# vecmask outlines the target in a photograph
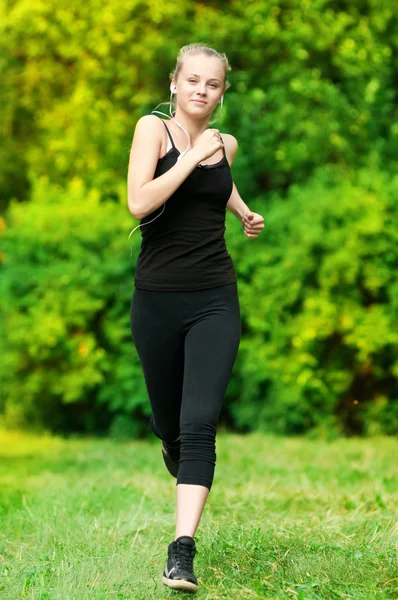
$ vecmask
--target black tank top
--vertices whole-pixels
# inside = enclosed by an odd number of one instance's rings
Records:
[[[134,285],[138,288],[150,290],[171,291],[184,291],[204,289],[236,282],[236,275],[233,263],[224,239],[226,206],[233,189],[233,183],[228,161],[223,147],[224,158],[214,164],[197,166],[182,183],[167,201],[140,221],[142,238],[140,253],[137,260]],[[175,145],[166,123],[161,119],[167,130],[172,146],[158,161],[153,179],[160,176],[176,164],[179,152]]]

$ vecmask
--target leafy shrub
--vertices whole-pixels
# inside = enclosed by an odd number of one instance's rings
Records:
[[[1,389],[0,404],[6,425],[26,425],[56,429],[106,430],[113,414],[148,415],[147,397],[136,352],[131,337],[129,321],[129,305],[133,288],[133,259],[130,255],[128,233],[132,220],[126,207],[112,202],[100,202],[97,190],[88,191],[77,177],[65,189],[50,184],[44,177],[34,183],[32,198],[28,204],[11,203],[2,231],[2,257],[0,287],[0,310],[4,329],[0,343],[2,359],[0,366]],[[131,238],[132,254],[136,253],[139,245],[139,233]]]
[[[309,430],[352,433],[397,433],[398,371],[398,178],[373,169],[351,172],[330,166],[319,169],[307,185],[292,186],[284,200],[275,194],[251,204],[251,208],[265,216],[264,239],[247,243],[232,235],[229,247],[237,268],[243,317],[243,334],[235,376],[239,381],[239,395],[229,402],[228,410],[239,428],[256,428],[281,433],[301,433]]]
[[[249,241],[242,233],[240,221],[228,213],[227,241],[238,275],[243,335],[221,418],[238,429],[260,429],[282,434],[311,432],[315,435],[397,433],[398,330],[397,234],[398,211],[398,179],[371,167],[357,172],[330,166],[318,170],[308,184],[292,186],[286,197],[275,193],[250,202],[251,208],[264,215],[266,226],[258,239]],[[148,435],[149,401],[139,360],[131,338],[129,315],[135,263],[140,243],[139,231],[128,240],[131,220],[126,207],[112,202],[101,202],[95,189],[90,191],[76,178],[64,190],[42,178],[34,183],[32,200],[27,204],[12,203],[3,224],[0,289],[1,322],[0,407],[5,425],[47,428],[52,430],[108,432],[115,437]]]

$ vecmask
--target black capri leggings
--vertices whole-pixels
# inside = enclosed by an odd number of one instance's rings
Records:
[[[180,457],[177,483],[204,485],[210,490],[213,482],[216,459],[216,428],[227,386],[237,354],[241,335],[240,309],[237,282],[214,288],[194,291],[152,291],[134,288],[130,312],[131,332],[143,371],[152,411],[150,422],[153,433],[166,442],[176,441],[181,435]]]

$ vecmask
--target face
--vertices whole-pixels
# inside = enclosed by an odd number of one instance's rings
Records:
[[[173,78],[172,85],[176,85],[176,90],[175,92],[179,106],[186,112],[203,116],[211,114],[216,108],[223,93],[225,75],[225,71],[222,62],[216,57],[211,57],[201,54],[189,55],[184,59],[184,63],[182,69],[179,73],[177,83]]]

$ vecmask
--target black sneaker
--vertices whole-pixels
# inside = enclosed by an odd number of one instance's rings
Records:
[[[189,536],[181,536],[169,544],[168,549],[168,560],[164,570],[162,580],[163,584],[173,589],[186,591],[194,593],[198,592],[198,583],[194,573],[193,562],[196,552],[196,547],[194,539]]]
[[[177,478],[180,456],[180,438],[173,442],[168,442],[162,441],[162,451],[163,459],[168,470],[171,475]]]
[[[171,475],[177,478],[179,464],[180,454],[180,444],[181,434],[178,439],[174,441],[170,442],[166,442],[162,439],[162,453],[163,459],[168,470]],[[158,430],[154,427],[153,415],[151,414],[149,419],[150,427],[155,436],[161,439]]]

